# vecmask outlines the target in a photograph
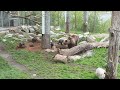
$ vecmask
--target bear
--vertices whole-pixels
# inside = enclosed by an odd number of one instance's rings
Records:
[[[79,36],[75,35],[70,35],[72,36],[69,36],[67,40],[64,41],[64,45],[68,45],[68,47],[69,49],[75,46],[77,46],[77,44],[79,41]]]

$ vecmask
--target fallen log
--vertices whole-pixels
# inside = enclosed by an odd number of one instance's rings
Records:
[[[108,48],[109,44],[109,41],[105,42],[101,42],[89,43],[95,48],[102,48],[100,47]]]
[[[85,52],[89,50],[92,50],[94,48],[101,48],[102,47],[107,48],[109,46],[109,42],[96,42],[92,43],[83,43],[79,45],[73,47],[69,49],[61,49],[59,50],[59,54],[63,55],[68,56],[78,55]]]
[[[60,49],[59,52],[61,55],[69,56],[78,55],[89,50],[93,49],[94,47],[89,43],[83,43],[83,44],[76,46],[73,47],[69,49]]]

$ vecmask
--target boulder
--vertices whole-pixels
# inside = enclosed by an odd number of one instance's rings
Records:
[[[67,63],[68,62],[67,59],[68,61],[67,56],[62,55],[58,54],[56,55],[55,56],[53,60],[56,62],[58,62]]]

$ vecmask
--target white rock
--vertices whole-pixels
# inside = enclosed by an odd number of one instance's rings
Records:
[[[50,31],[51,36],[52,35],[57,34],[52,31]]]
[[[54,30],[56,28],[54,26],[50,26],[50,30]]]
[[[36,75],[37,74],[33,74],[34,78]]]
[[[105,37],[105,38],[100,41],[100,42],[104,42],[109,41],[109,37]]]
[[[54,57],[54,61],[63,62],[63,63],[67,63],[67,59],[68,61],[67,56],[62,55],[58,54]]]
[[[34,28],[30,27],[29,29],[30,33],[34,33],[35,32]]]
[[[13,34],[7,34],[3,37],[8,38],[9,38],[13,36]]]
[[[90,35],[89,34],[86,38],[87,42],[91,42],[89,43],[94,42],[96,41],[96,38],[94,36]]]
[[[60,26],[56,26],[55,29],[56,30],[61,30]]]
[[[106,70],[105,72],[105,70],[101,68],[97,68],[95,74],[96,72],[96,74],[99,79],[104,79],[105,77]]]
[[[80,55],[75,55],[73,56],[68,56],[68,59],[71,61],[76,61],[82,58],[81,57]]]
[[[45,49],[46,52],[56,52],[53,50],[49,49]]]
[[[18,35],[18,38],[24,38],[24,35]]]
[[[90,32],[88,32],[84,33],[85,36],[90,34],[88,33]]]

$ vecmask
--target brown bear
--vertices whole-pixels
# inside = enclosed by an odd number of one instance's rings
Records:
[[[77,46],[77,44],[79,41],[79,36],[75,35],[70,35],[72,36],[69,36],[67,40],[64,41],[64,45],[68,45],[68,48],[73,48],[71,47]]]

